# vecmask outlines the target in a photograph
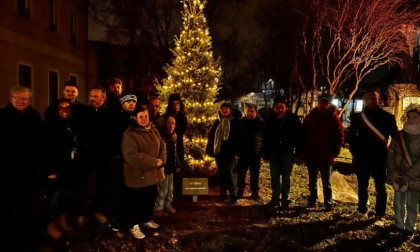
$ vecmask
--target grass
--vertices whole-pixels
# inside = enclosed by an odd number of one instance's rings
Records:
[[[372,179],[369,188],[369,199],[370,203],[369,220],[359,221],[347,217],[356,211],[357,204],[337,201],[333,212],[326,212],[322,206],[315,209],[306,209],[308,190],[308,178],[306,165],[294,166],[291,178],[291,188],[290,197],[292,201],[290,210],[268,209],[262,205],[271,199],[269,164],[263,164],[261,169],[260,186],[262,201],[258,202],[253,201],[249,198],[242,199],[233,205],[217,203],[218,187],[210,188],[210,196],[199,196],[198,202],[194,203],[190,197],[183,198],[181,202],[173,205],[178,210],[174,216],[154,220],[162,226],[156,230],[141,228],[147,237],[142,240],[135,240],[127,230],[115,233],[103,226],[93,225],[88,228],[81,228],[68,234],[64,251],[183,251],[285,251],[420,251],[420,238],[417,234],[413,240],[409,241],[403,239],[392,229],[394,221],[393,204],[393,192],[391,187],[387,185],[388,195],[388,200],[384,226],[375,225],[373,217],[375,201],[375,192]],[[357,189],[357,181],[354,174],[343,177],[350,189],[355,193]],[[51,244],[47,244],[41,251],[58,251],[48,249]],[[249,188],[246,188],[245,196],[250,194]],[[344,151],[341,156],[349,155]]]

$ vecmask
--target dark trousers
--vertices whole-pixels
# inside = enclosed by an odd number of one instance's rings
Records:
[[[237,196],[236,187],[235,180],[234,182],[233,170],[236,164],[236,162],[233,157],[231,158],[220,157],[216,157],[216,163],[218,170],[220,182],[220,194],[221,198],[226,196],[226,191],[229,190],[230,196]]]
[[[309,190],[310,192],[309,203],[318,203],[318,192],[317,183],[318,175],[318,171],[320,172],[323,188],[324,200],[324,204],[333,204],[332,195],[331,177],[332,171],[332,165],[324,165],[309,163],[307,164],[309,179]]]
[[[368,201],[368,191],[369,179],[371,175],[374,180],[376,193],[376,203],[375,208],[376,214],[381,216],[385,215],[386,209],[387,195],[385,183],[386,183],[386,175],[385,158],[376,160],[372,160],[356,158],[354,160],[355,172],[357,177],[358,183],[358,195],[359,199],[358,204],[358,211],[362,213],[366,213],[368,209],[367,203]]]
[[[238,161],[237,176],[237,182],[238,190],[243,192],[244,189],[246,184],[245,182],[246,174],[249,167],[250,175],[250,188],[253,195],[257,195],[259,191],[259,180],[261,161],[261,156],[257,154],[248,154],[240,157]]]
[[[27,174],[23,174],[20,176],[17,174],[10,175],[5,175],[2,179],[0,187],[0,195],[2,202],[2,214],[3,218],[2,227],[5,232],[0,239],[0,251],[31,251],[22,247],[32,246],[37,236],[36,224],[37,222],[34,210],[35,197],[37,191],[36,176],[28,176],[29,172]],[[17,171],[27,172],[19,167],[7,167],[9,168],[16,168]]]
[[[120,204],[121,204],[122,191],[124,187],[123,168],[123,164],[122,160],[114,160],[109,163],[107,176],[108,178],[108,186],[106,187],[107,203],[106,201],[105,215],[114,221],[118,221],[122,216]]]
[[[270,170],[271,180],[272,196],[271,201],[275,203],[279,203],[280,199],[280,193],[281,195],[281,203],[285,206],[289,204],[290,182],[290,178],[293,164],[292,163],[292,152],[278,153],[273,150],[270,154]],[[280,176],[281,178],[281,184],[280,181]]]
[[[109,185],[111,180],[110,177],[110,161],[103,158],[103,157],[99,158],[96,156],[92,155],[86,164],[89,172],[90,172],[88,182],[87,193],[89,196],[88,201],[91,201],[91,209],[94,213],[99,212],[105,213],[109,203]]]
[[[128,227],[130,228],[137,224],[146,223],[152,219],[153,212],[158,192],[157,185],[146,186],[148,187],[138,188],[126,188],[126,198],[127,200],[125,209],[127,214],[126,219]]]

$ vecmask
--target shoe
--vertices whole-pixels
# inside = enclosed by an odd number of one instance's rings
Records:
[[[410,231],[403,229],[405,230],[401,230],[401,235],[403,239],[408,241],[413,239],[414,237],[414,232]]]
[[[334,208],[333,204],[325,204],[325,210],[328,212],[332,211]]]
[[[389,233],[395,235],[401,235],[403,230],[404,229],[399,228],[396,226],[390,226],[389,229]]]
[[[275,208],[280,206],[279,203],[278,203],[272,201],[268,202],[265,206],[266,207],[269,209]]]
[[[108,222],[108,226],[112,231],[117,232],[121,231],[120,230],[120,226],[118,222],[114,219],[112,219]]]
[[[230,196],[230,198],[228,202],[226,203],[231,204],[235,204],[236,203],[238,198],[236,197],[238,196]]]
[[[59,240],[61,237],[63,233],[58,229],[57,225],[54,222],[50,223],[47,227],[47,232],[49,236],[55,240]]]
[[[364,214],[358,211],[356,211],[356,212],[350,215],[349,214],[349,218],[357,220],[364,220],[368,219],[368,217],[367,213],[364,213]]]
[[[138,224],[134,225],[130,230],[131,234],[137,239],[141,239],[145,238],[145,237],[144,233],[141,230]]]
[[[307,208],[312,209],[317,207],[317,203],[313,202],[309,202],[307,205]]]
[[[169,206],[165,208],[166,212],[168,212],[170,214],[175,214],[176,212],[176,210],[171,206]]]
[[[94,216],[98,221],[99,223],[104,224],[107,222],[107,218],[104,216],[102,212],[97,212],[93,214],[95,215]]]
[[[237,198],[239,199],[243,199],[244,197],[243,190],[238,190],[237,193]]]
[[[219,196],[218,200],[217,201],[217,202],[222,203],[227,200],[227,198],[224,194],[224,196]]]
[[[153,216],[157,218],[167,217],[167,214],[162,210],[156,210],[153,212]]]
[[[145,223],[143,223],[143,225],[149,228],[156,229],[160,226],[159,225],[153,221],[152,220]]]
[[[257,201],[261,200],[261,198],[259,194],[258,193],[254,193],[251,195],[251,199],[255,201]]]
[[[67,216],[63,214],[63,215],[60,216],[58,222],[59,220],[60,227],[65,231],[71,231],[72,229],[72,228],[69,224],[68,225]]]
[[[85,223],[85,216],[81,215],[77,217],[76,221],[78,225],[78,227],[82,227]]]
[[[280,207],[280,211],[288,211],[289,209],[289,205],[283,205]]]

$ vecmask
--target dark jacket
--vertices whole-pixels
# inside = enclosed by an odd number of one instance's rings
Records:
[[[24,184],[31,180],[31,183],[35,182],[38,174],[37,168],[42,162],[42,155],[44,147],[44,135],[42,119],[40,113],[29,106],[25,111],[21,112],[15,109],[10,102],[4,108],[0,109],[0,165],[5,169],[2,169],[2,180],[7,183],[12,183],[17,180]]]
[[[249,119],[245,117],[239,119],[241,129],[240,142],[241,140],[240,147],[240,156],[249,155],[249,154],[256,155],[261,154],[262,140],[263,131],[264,125],[264,121],[258,114],[257,117],[253,119]]]
[[[374,160],[385,160],[387,155],[387,145],[382,142],[373,135],[363,123],[360,117],[360,113],[356,113],[352,118],[349,130],[349,147],[354,159],[355,158],[360,158]],[[379,106],[370,110],[365,110],[364,112],[369,121],[379,129],[387,139],[395,135],[398,129],[396,123],[395,117],[391,114],[383,110]]]
[[[342,125],[340,120],[334,110],[329,110],[324,114],[321,113],[318,108],[314,108],[304,119],[303,123],[304,135],[304,157],[307,162],[322,165],[331,165],[332,158],[337,157],[340,152],[341,148],[344,143],[344,134]]]
[[[80,138],[83,145],[81,151],[84,159],[94,161],[99,158],[101,160],[116,160],[120,158],[120,146],[121,135],[118,114],[109,110],[105,105],[97,109],[92,106],[88,106],[85,116],[83,124],[82,123]]]
[[[212,126],[212,127],[209,133],[207,146],[206,147],[206,154],[212,157],[227,159],[233,159],[235,155],[238,156],[240,155],[240,130],[241,132],[239,121],[239,114],[232,112],[232,114],[229,118],[230,124],[230,129],[229,136],[227,141],[223,141],[221,145],[221,149],[220,153],[216,154],[214,152],[214,147],[215,133],[217,128],[221,122],[220,119],[216,119]]]
[[[184,136],[186,132],[188,125],[188,121],[185,113],[181,112],[177,113],[179,114],[171,113],[166,113],[161,117],[165,118],[169,115],[175,118],[176,124],[174,132],[177,134],[177,154],[180,162],[183,167],[184,163]],[[163,130],[165,126],[163,122],[162,121],[162,128]]]
[[[180,163],[178,158],[176,154],[176,142],[172,137],[172,133],[169,133],[165,131],[161,131],[160,134],[166,145],[166,155],[167,153],[166,159],[166,163],[164,167],[165,173],[166,174],[171,174],[175,172],[176,168],[180,168]]]
[[[60,118],[51,119],[45,121],[46,137],[46,154],[47,158],[46,163],[46,168],[44,176],[47,176],[52,174],[56,174],[59,183],[70,184],[75,183],[80,176],[81,170],[79,160],[79,155],[78,138],[79,130],[78,126],[74,121],[72,117],[66,119]]]
[[[297,115],[287,110],[284,118],[279,118],[275,115],[269,116],[264,126],[263,136],[263,140],[262,153],[264,158],[267,159],[269,158],[269,153],[273,151],[278,153],[293,152],[295,149],[295,154],[299,156],[302,154],[302,149],[303,141],[302,134],[303,132],[301,123]]]

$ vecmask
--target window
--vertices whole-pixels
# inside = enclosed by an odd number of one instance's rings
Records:
[[[23,87],[31,88],[32,86],[32,70],[30,66],[19,64],[18,69],[18,81],[20,86],[25,86]]]
[[[58,73],[54,71],[49,71],[49,104],[51,104],[57,100],[58,100]]]
[[[57,32],[57,19],[56,0],[49,0],[49,30],[55,33]]]
[[[74,43],[76,43],[76,30],[77,22],[76,24],[77,16],[76,11],[74,10],[70,10],[70,16],[69,14],[70,21],[69,19],[70,23],[68,24],[70,24],[69,29],[70,27],[70,41]]]
[[[27,18],[31,17],[30,16],[29,5],[29,0],[17,0],[17,13],[21,16]]]

